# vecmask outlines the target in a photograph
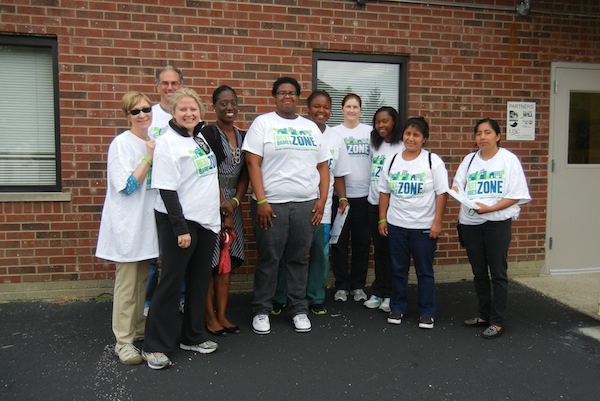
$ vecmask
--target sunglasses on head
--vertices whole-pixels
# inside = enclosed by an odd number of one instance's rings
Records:
[[[152,109],[151,107],[145,107],[147,108],[138,109],[134,109],[129,111],[128,113],[134,116],[135,116],[141,113],[140,112],[147,114],[151,113]]]

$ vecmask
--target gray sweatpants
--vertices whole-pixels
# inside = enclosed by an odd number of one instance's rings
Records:
[[[277,217],[272,219],[274,225],[266,230],[260,227],[256,219],[256,201],[251,201],[251,211],[258,255],[254,278],[254,298],[252,305],[255,314],[269,314],[272,309],[272,299],[276,292],[278,269],[281,258],[285,260],[287,279],[287,293],[290,303],[288,310],[292,316],[308,312],[308,303],[306,299],[306,291],[308,268],[308,255],[316,227],[311,222],[313,208],[315,200],[304,202],[293,202],[278,204],[269,204]]]

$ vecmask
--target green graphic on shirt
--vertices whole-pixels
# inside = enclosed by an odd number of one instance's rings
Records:
[[[372,158],[371,169],[371,181],[377,181],[379,180],[381,171],[386,158],[385,155],[380,155]]]
[[[393,196],[404,199],[423,197],[426,191],[426,172],[416,173],[410,173],[406,170],[388,175],[388,187]]]
[[[199,147],[194,150],[189,150],[189,153],[192,157],[192,161],[194,164],[197,173],[197,177],[201,177],[217,173],[217,165],[216,156],[212,152],[208,154],[204,153]]]
[[[274,128],[274,146],[276,150],[285,149],[314,150],[318,148],[311,130],[297,130],[291,127],[286,128]]]
[[[343,138],[346,145],[347,151],[350,157],[355,156],[360,156],[369,155],[370,151],[369,139],[365,138],[361,139],[356,139],[352,137]]]
[[[505,196],[505,184],[504,180],[505,174],[505,170],[497,171],[493,171],[489,172],[483,169],[467,175],[466,195],[471,199],[492,198],[501,198]]]

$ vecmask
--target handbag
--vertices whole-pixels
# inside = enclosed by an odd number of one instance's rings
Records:
[[[236,237],[236,234],[232,231],[222,230],[219,235],[221,247],[219,258],[218,274],[225,274],[231,272],[231,261],[230,248],[231,244]]]

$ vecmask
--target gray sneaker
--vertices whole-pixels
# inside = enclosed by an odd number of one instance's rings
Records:
[[[208,354],[213,352],[217,350],[218,348],[218,344],[212,341],[208,340],[200,344],[194,345],[188,345],[181,343],[180,344],[180,348],[183,350],[193,351],[198,352],[204,354]]]
[[[334,301],[337,301],[346,302],[349,292],[345,290],[337,290],[335,294],[334,295]]]
[[[157,370],[165,368],[171,366],[172,364],[171,360],[163,353],[159,352],[148,352],[142,351],[141,355],[142,359],[146,361],[149,368]]]
[[[351,293],[353,296],[354,301],[358,302],[361,301],[366,301],[368,298],[366,294],[363,289],[356,289],[352,291],[351,292]]]

